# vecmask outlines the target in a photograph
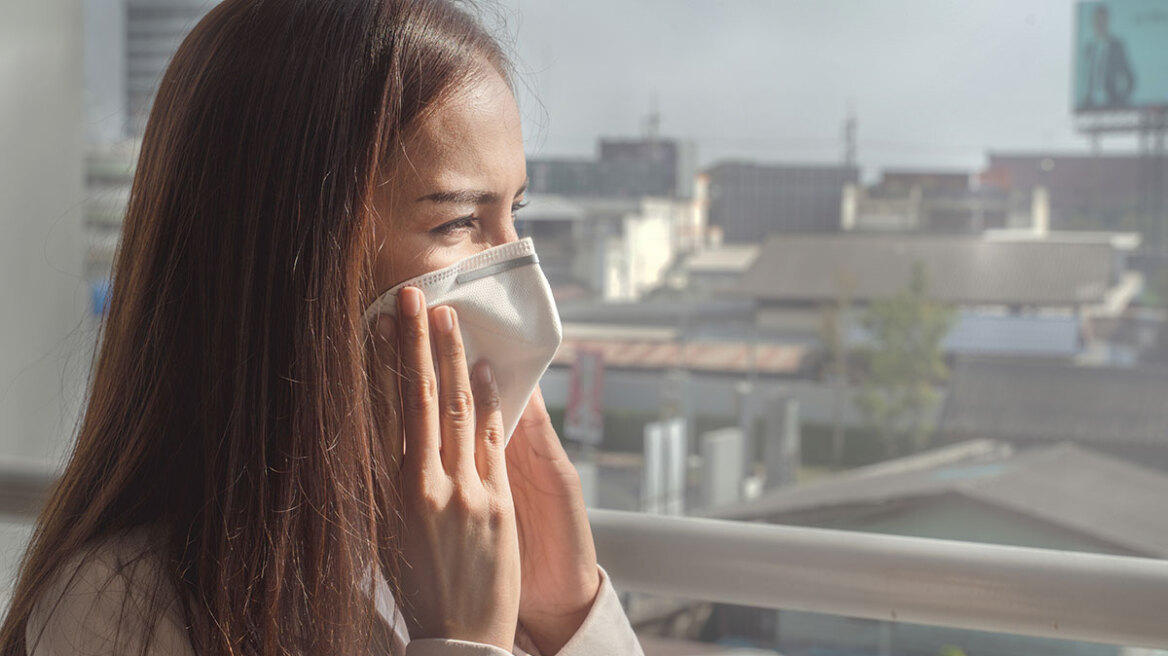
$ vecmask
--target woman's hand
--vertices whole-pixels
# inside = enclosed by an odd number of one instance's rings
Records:
[[[506,452],[506,461],[518,524],[522,570],[522,594],[520,599],[519,620],[542,653],[549,656],[557,653],[580,627],[591,608],[601,584],[592,536],[578,474],[566,454],[552,425],[538,387],[518,424]]]
[[[475,368],[472,387],[454,309],[440,306],[426,313],[422,291],[408,287],[398,295],[398,321],[383,314],[376,327],[386,346],[393,345],[396,332],[397,363],[381,362],[382,375],[401,377],[380,389],[400,387],[405,449],[402,465],[405,566],[402,573],[402,605],[411,637],[456,639],[495,645],[512,651],[520,599],[520,565],[517,527],[503,452],[504,436],[497,389],[490,368],[481,363]]]

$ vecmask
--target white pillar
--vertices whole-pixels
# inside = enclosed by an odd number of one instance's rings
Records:
[[[710,509],[739,501],[741,497],[743,478],[743,436],[738,428],[726,428],[705,433],[701,439],[702,471],[702,502],[705,508]]]
[[[664,425],[658,422],[648,424],[644,428],[644,438],[641,485],[641,511],[650,514],[659,514],[663,512],[664,504],[664,483],[663,479],[664,453]]]
[[[766,441],[763,448],[766,471],[765,485],[767,489],[796,483],[801,460],[800,422],[798,401],[788,393],[778,392],[768,397],[766,420]]]
[[[84,199],[83,0],[0,1],[0,113],[0,252],[0,420],[0,455],[57,458],[63,455],[73,432],[89,362],[92,327],[87,316],[87,286],[83,276],[83,212]]]
[[[1031,211],[1033,230],[1036,235],[1043,237],[1049,236],[1051,219],[1050,204],[1050,196],[1047,188],[1043,186],[1037,186],[1032,191]]]

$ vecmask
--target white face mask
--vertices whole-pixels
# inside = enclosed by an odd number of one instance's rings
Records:
[[[421,289],[429,307],[448,305],[455,309],[468,363],[468,371],[482,358],[489,363],[498,385],[506,441],[510,438],[525,407],[561,342],[563,331],[549,284],[539,266],[532,239],[526,238],[485,250],[445,268],[422,275],[394,286],[371,304],[363,316],[367,322],[379,314],[396,315],[396,293],[408,285]]]

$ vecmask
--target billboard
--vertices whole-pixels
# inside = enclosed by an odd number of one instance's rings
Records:
[[[1075,25],[1074,52],[1073,106],[1077,112],[1106,111],[1168,107],[1168,20],[1168,0],[1105,0],[1078,3]]]

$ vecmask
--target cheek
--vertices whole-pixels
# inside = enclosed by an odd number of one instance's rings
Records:
[[[402,282],[451,265],[482,250],[464,241],[455,246],[446,247],[435,244],[427,237],[405,237],[393,245],[386,244],[376,258],[374,266],[375,280],[380,294]]]

